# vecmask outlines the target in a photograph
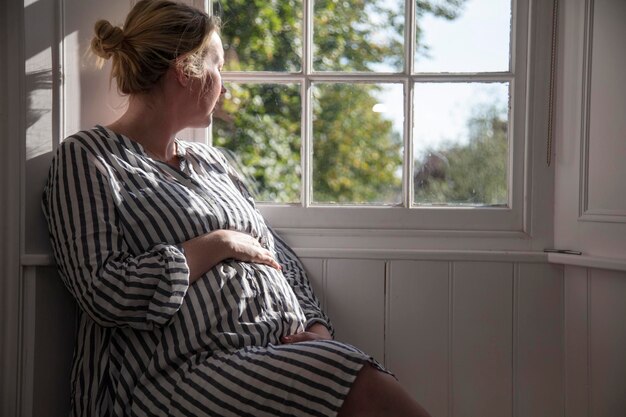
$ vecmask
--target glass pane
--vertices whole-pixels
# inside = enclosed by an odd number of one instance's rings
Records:
[[[246,84],[228,83],[226,87],[228,91],[214,113],[213,132],[213,145],[229,149],[231,162],[244,177],[256,200],[265,202],[291,203],[300,201],[301,179],[300,133],[301,111],[300,84]]]
[[[301,0],[275,1],[226,0],[215,3],[215,14],[221,17],[222,23],[221,35],[225,51],[225,71],[265,71],[298,72],[301,68],[302,44],[302,15],[303,9]]]
[[[415,72],[488,72],[509,70],[509,55],[511,12],[511,0],[468,0],[464,2],[456,0],[431,1],[416,1],[416,35]]]
[[[399,72],[403,70],[404,19],[404,0],[314,0],[314,49],[313,68],[317,71],[358,71]]]
[[[403,87],[398,84],[369,84],[315,83],[313,90],[313,203],[372,204],[399,204],[402,200],[402,171]]]
[[[509,83],[425,83],[416,85],[414,91],[414,202],[418,204],[497,205],[506,205],[508,201],[507,174],[509,118],[508,114],[509,92]]]

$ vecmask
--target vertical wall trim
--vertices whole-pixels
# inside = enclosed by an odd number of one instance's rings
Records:
[[[516,417],[519,415],[518,405],[519,403],[518,398],[519,394],[518,391],[517,376],[518,372],[519,332],[518,320],[519,312],[519,289],[520,263],[513,263],[513,281],[511,298],[512,296],[512,335],[512,377],[511,379],[512,383],[511,387],[512,391],[511,395],[512,403],[511,402],[512,409],[511,416]]]
[[[561,326],[562,332],[561,336],[562,340],[561,354],[561,379],[563,383],[563,393],[562,397],[563,405],[563,411],[562,416],[564,417],[567,409],[568,399],[567,394],[568,390],[567,369],[567,353],[568,349],[567,336],[567,323],[568,325],[567,316],[567,293],[566,289],[567,281],[565,278],[566,274],[566,267],[562,265],[560,269],[561,273],[561,300],[562,304],[561,309]]]
[[[587,357],[586,378],[588,390],[587,393],[587,416],[591,417],[593,406],[593,384],[591,370],[592,363],[591,342],[591,316],[592,312],[591,299],[591,292],[592,288],[591,283],[592,279],[591,275],[591,271],[588,267],[586,270],[587,286],[587,307],[586,305],[587,313],[586,333],[587,351]]]
[[[583,216],[587,210],[588,206],[588,185],[589,149],[589,128],[591,87],[591,71],[593,36],[593,0],[585,0],[584,29],[584,37],[583,62],[582,75],[583,73],[582,86],[582,95],[581,118],[580,158],[579,201],[579,218]]]
[[[327,287],[328,265],[328,259],[324,258],[322,261],[322,294],[324,306],[324,308],[327,312],[328,308],[328,304]]]
[[[0,1],[0,38],[0,57],[3,61],[3,67],[0,71],[0,90],[3,94],[0,98],[0,137],[3,142],[3,151],[0,155],[0,194],[3,200],[0,209],[0,286],[0,312],[4,326],[0,326],[0,405],[0,415],[8,417],[19,417],[21,386],[20,365],[22,358],[22,301],[20,256],[23,245],[21,241],[20,219],[22,208],[21,177],[24,142],[25,110],[24,31],[24,3],[17,0]]]
[[[562,265],[559,266],[560,275],[561,301],[561,318],[560,322],[562,331],[561,332],[561,363],[562,399],[562,417],[566,417],[566,408],[567,404],[565,400],[566,398],[566,387],[565,372],[566,366],[565,353],[567,342],[566,344],[565,321],[565,306],[566,302],[565,291],[565,267]]]
[[[453,399],[454,399],[453,384],[454,377],[452,360],[453,344],[453,322],[454,288],[454,284],[455,262],[449,262],[448,275],[448,344],[447,348],[448,364],[448,417],[454,416]]]
[[[392,261],[385,261],[384,284],[384,301],[383,299],[384,307],[383,332],[383,365],[388,368],[388,351],[387,347],[388,333],[390,327],[391,293]]]
[[[21,392],[19,417],[32,417],[33,413],[34,393],[34,372],[36,337],[36,297],[37,275],[37,267],[32,266],[23,269],[22,292],[22,324],[23,328],[22,333],[22,358],[20,366],[21,382]]]

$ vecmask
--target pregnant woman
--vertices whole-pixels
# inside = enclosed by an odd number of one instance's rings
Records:
[[[186,4],[163,0],[141,0],[132,8],[122,29],[104,20],[97,21],[91,49],[101,60],[112,59],[112,75],[121,93],[128,96],[128,110],[114,123],[81,131],[63,140],[54,157],[42,202],[60,275],[79,305],[79,321],[72,373],[72,416],[383,416],[429,416],[377,362],[356,348],[332,339],[332,326],[314,296],[301,264],[291,249],[268,227],[240,179],[219,151],[207,145],[177,140],[175,134],[187,127],[209,127],[216,103],[225,92],[220,73],[224,60],[218,20]]]

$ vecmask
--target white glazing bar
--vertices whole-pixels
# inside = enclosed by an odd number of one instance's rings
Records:
[[[345,81],[350,82],[403,82],[408,79],[417,82],[508,82],[514,78],[514,74],[509,72],[477,73],[422,73],[410,75],[399,73],[360,73],[322,72],[299,74],[301,73],[259,72],[227,72],[223,74],[224,81],[259,82],[287,83],[292,82],[301,82],[305,80],[325,82]]]
[[[302,69],[303,77],[301,78],[302,98],[301,156],[302,163],[301,176],[301,203],[303,207],[309,207],[311,203],[312,189],[312,152],[313,148],[312,143],[313,134],[312,129],[312,87],[310,79],[307,77],[312,73],[313,49],[313,24],[314,0],[303,0],[303,34]]]
[[[407,80],[404,84],[404,152],[403,159],[404,163],[403,170],[403,206],[408,208],[413,205],[413,194],[414,196],[413,183],[414,168],[413,165],[413,134],[412,130],[413,125],[412,98],[413,97],[414,83]]]
[[[411,207],[413,203],[414,188],[413,183],[414,170],[413,163],[413,105],[412,100],[415,80],[406,79],[404,89],[404,156],[403,179],[403,203],[404,207]],[[415,14],[415,1],[411,0],[405,0],[405,73],[407,77],[414,72],[415,34],[416,29]]]
[[[511,0],[511,13],[510,30],[509,57],[509,73],[515,74],[516,53],[517,23],[517,0]]]
[[[509,94],[508,111],[507,115],[508,119],[507,136],[508,152],[508,156],[506,170],[508,191],[507,192],[507,206],[511,209],[514,205],[514,201],[513,197],[514,193],[514,173],[515,155],[514,136],[513,132],[515,131],[514,102],[514,78],[509,83]]]
[[[305,78],[302,74],[298,73],[263,72],[224,72],[222,77],[225,82],[234,81],[238,82],[277,83],[288,84],[286,83],[302,82]]]

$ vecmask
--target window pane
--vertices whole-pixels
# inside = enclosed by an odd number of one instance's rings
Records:
[[[402,166],[403,87],[398,84],[370,84],[314,83],[313,91],[313,203],[374,204],[399,204],[402,200],[401,186]]]
[[[301,107],[300,84],[246,84],[228,83],[226,87],[228,91],[214,114],[213,133],[213,144],[230,150],[231,159],[253,193],[257,201],[287,203],[300,202],[301,178],[300,140]]]
[[[275,1],[224,0],[216,3],[216,14],[222,18],[223,24],[221,34],[225,51],[225,71],[269,71],[296,72],[301,70],[302,42],[302,13],[303,9],[301,0]]]
[[[424,83],[414,86],[414,203],[419,204],[505,205],[508,201],[507,176],[508,146],[508,117],[509,83]]]
[[[415,71],[420,72],[488,72],[509,70],[509,55],[511,8],[511,0],[467,0],[466,2],[454,0],[436,1],[437,6],[427,8],[419,4],[431,4],[432,2],[418,1],[416,9],[416,38]]]
[[[400,72],[403,68],[404,19],[404,0],[314,0],[314,50],[313,66],[315,71],[363,71]]]

